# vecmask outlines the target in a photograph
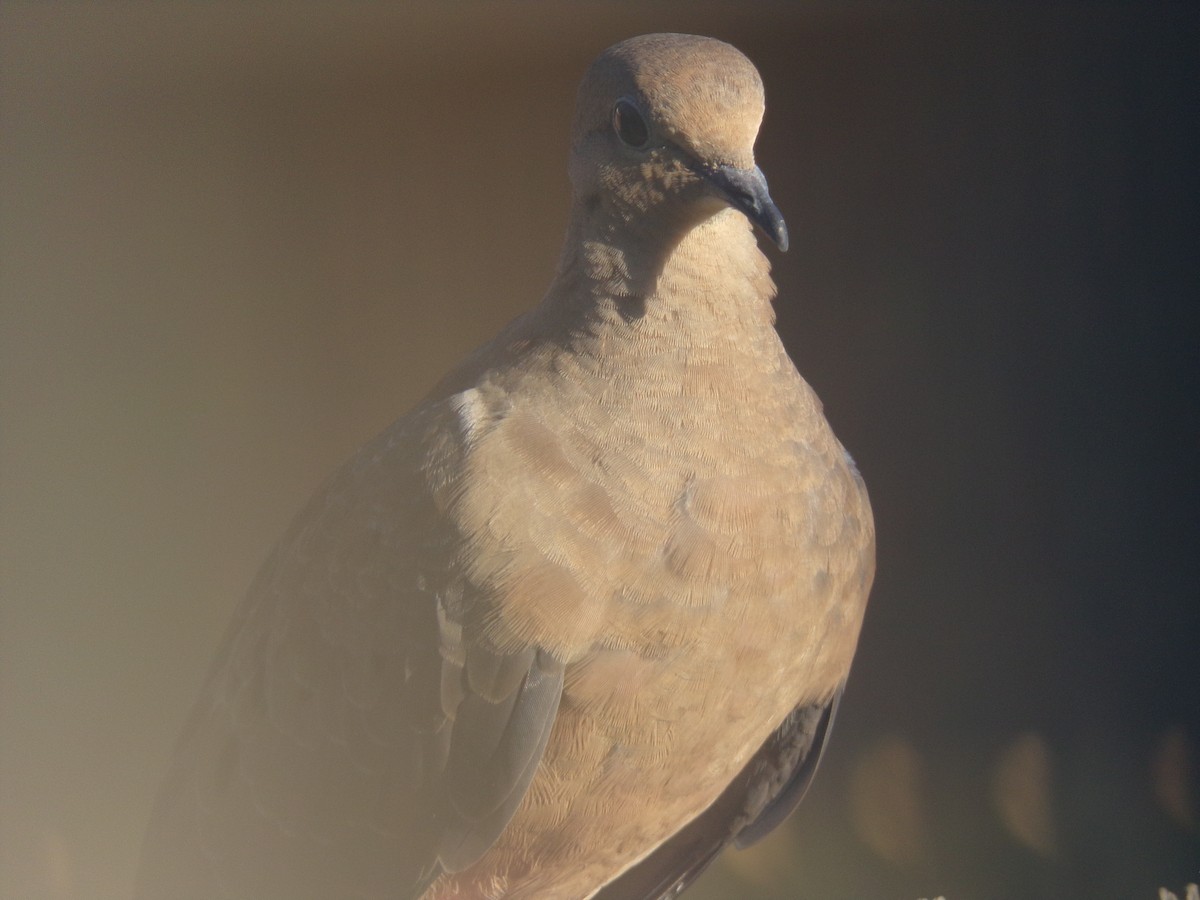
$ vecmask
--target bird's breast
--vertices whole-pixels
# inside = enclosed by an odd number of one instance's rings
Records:
[[[600,649],[627,652],[642,660],[685,659],[751,666],[767,677],[790,677],[799,666],[820,669],[830,651],[821,638],[840,621],[858,620],[845,604],[870,526],[860,487],[813,397],[798,377],[759,390],[756,403],[731,403],[717,392],[697,392],[684,407],[666,397],[699,376],[686,369],[670,379],[660,374],[633,384],[610,384],[610,396],[583,396],[565,387],[534,405],[511,405],[503,395],[469,397],[476,425],[464,452],[462,488],[454,491],[453,513],[472,561],[468,576],[493,606],[487,617],[490,639],[499,649],[536,644],[569,664]],[[753,389],[739,385],[736,397]]]
[[[551,362],[554,378],[540,378],[537,392],[484,384],[456,403],[464,432],[457,480],[443,491],[464,547],[473,594],[488,605],[480,637],[501,651],[536,645],[567,664],[562,700],[542,763],[515,818],[491,854],[463,878],[537,885],[513,896],[580,896],[631,864],[710,803],[795,706],[827,699],[843,681],[852,656],[870,573],[863,568],[872,531],[864,493],[811,392],[791,369],[716,347],[642,358],[635,366],[614,357],[611,345],[605,355],[572,354]],[[536,847],[561,847],[552,872]],[[571,848],[593,848],[586,859]]]

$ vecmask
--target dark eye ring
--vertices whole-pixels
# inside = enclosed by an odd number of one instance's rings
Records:
[[[627,98],[621,98],[615,103],[612,114],[612,123],[615,131],[622,142],[633,149],[643,149],[648,145],[650,137],[649,129],[645,120],[635,104]]]

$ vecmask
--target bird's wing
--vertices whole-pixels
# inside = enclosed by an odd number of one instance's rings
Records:
[[[463,575],[461,538],[427,484],[427,435],[446,441],[435,414],[409,416],[367,446],[339,471],[302,512],[260,574],[234,621],[179,745],[169,781],[159,797],[144,852],[139,897],[179,900],[418,896],[440,872],[465,868],[487,850],[517,807],[541,758],[561,696],[562,667],[534,645],[491,651],[463,630],[475,606],[485,602]]]
[[[841,695],[840,689],[828,702],[797,707],[789,714],[713,804],[651,854],[599,892],[594,900],[661,900],[678,896],[701,875],[730,842],[741,848],[758,841],[782,822],[804,798],[823,751]]]

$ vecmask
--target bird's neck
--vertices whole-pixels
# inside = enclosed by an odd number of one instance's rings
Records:
[[[520,373],[551,365],[563,349],[576,365],[594,366],[597,378],[613,393],[644,394],[652,388],[670,390],[699,371],[710,371],[719,362],[722,373],[715,385],[733,388],[740,397],[752,394],[751,382],[777,379],[781,374],[789,384],[795,373],[774,330],[773,286],[769,268],[745,217],[726,209],[664,241],[661,229],[643,240],[631,239],[628,230],[619,230],[622,240],[611,239],[580,215],[572,221],[558,271],[540,306],[511,323],[507,329],[449,373],[430,395],[441,398],[474,384],[488,370]]]
[[[624,332],[633,338],[650,338],[661,345],[704,343],[720,338],[742,343],[744,338],[767,333],[774,339],[772,299],[775,293],[767,262],[744,215],[726,208],[687,228],[630,230],[628,222],[619,229],[607,227],[577,209],[569,229],[564,254],[541,311],[575,332],[605,332],[611,339]]]

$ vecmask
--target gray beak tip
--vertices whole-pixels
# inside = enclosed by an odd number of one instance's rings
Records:
[[[789,237],[786,223],[779,209],[770,197],[765,176],[757,166],[751,169],[743,169],[727,165],[722,165],[705,171],[704,176],[730,206],[742,212],[770,238],[782,252],[786,252],[789,245]]]

